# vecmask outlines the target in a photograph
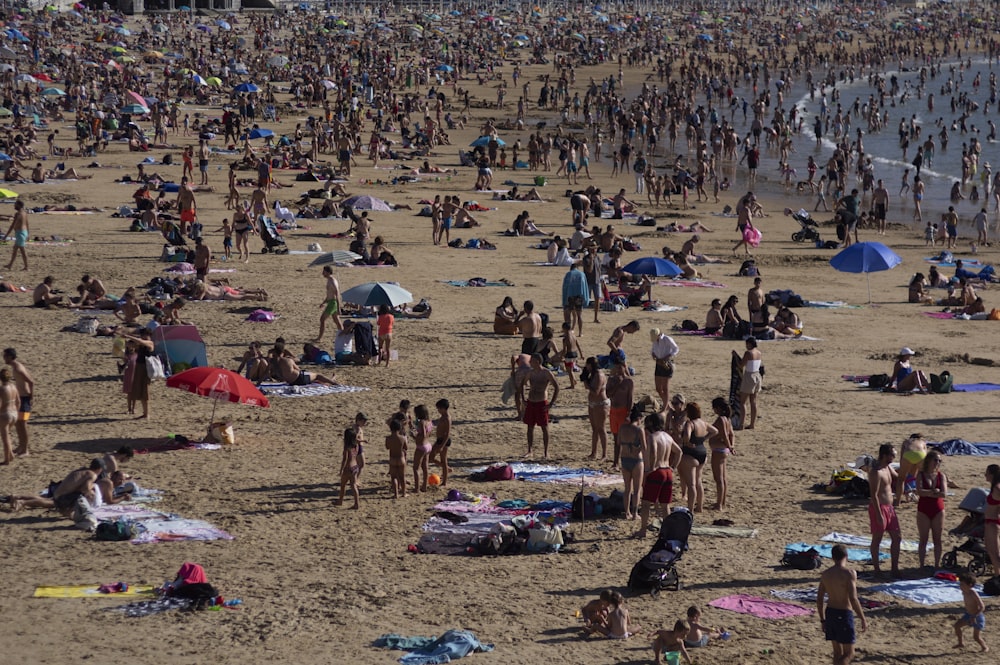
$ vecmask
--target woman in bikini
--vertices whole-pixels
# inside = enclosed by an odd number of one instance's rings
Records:
[[[707,458],[706,440],[718,434],[717,428],[705,422],[701,417],[701,407],[695,402],[687,404],[685,408],[687,419],[682,431],[681,444],[682,457],[677,467],[682,486],[686,487],[688,508],[691,512],[702,512],[703,506],[703,494],[702,471]]]
[[[13,374],[9,368],[5,367],[0,370],[0,438],[2,442],[4,459],[2,465],[9,465],[14,459],[11,435],[11,429],[18,420],[18,410],[20,406],[20,400],[18,392],[13,380]]]
[[[947,491],[947,477],[940,471],[941,457],[937,451],[930,451],[925,457],[921,470],[917,475],[917,522],[919,537],[918,557],[920,566],[924,568],[928,535],[932,538],[934,553],[934,568],[940,567],[942,548],[942,532],[945,510],[945,498]]]
[[[606,377],[603,371],[599,368],[596,357],[592,356],[585,361],[585,366],[580,378],[582,384],[588,388],[588,416],[592,431],[592,451],[587,459],[596,459],[598,442],[601,444],[601,459],[606,459],[607,447],[607,436],[606,432],[611,403],[606,393]]]
[[[712,506],[712,510],[724,510],[726,506],[727,490],[726,463],[729,455],[735,455],[734,444],[734,433],[732,425],[732,411],[726,399],[722,397],[718,397],[712,400],[713,412],[718,416],[712,426],[718,431],[710,439],[711,458],[712,472],[716,487],[716,503]]]
[[[644,431],[639,424],[643,418],[643,410],[637,406],[633,406],[628,417],[628,422],[622,424],[618,432],[618,440],[621,450],[620,464],[624,482],[625,519],[634,520],[638,518],[640,496],[644,475],[644,462],[643,458],[645,447]]]
[[[242,209],[238,207],[233,216],[233,232],[236,236],[236,248],[240,259],[248,262],[250,253],[248,245],[248,239],[250,234],[255,232],[253,223],[247,212],[249,206],[245,203]]]
[[[904,495],[910,494],[906,487],[912,487],[918,472],[922,467],[928,452],[927,444],[921,434],[913,434],[901,443],[899,466],[896,485],[893,489],[895,493],[894,505],[898,506]]]
[[[417,405],[414,410],[416,420],[414,428],[415,446],[413,462],[414,488],[420,492],[425,492],[427,487],[429,456],[433,447],[429,438],[435,427],[430,419],[429,412],[425,405]]]
[[[990,484],[990,489],[986,499],[984,514],[985,527],[984,532],[984,543],[995,574],[1000,572],[1000,465],[990,464],[986,472],[986,477]]]
[[[339,497],[335,505],[343,505],[347,487],[349,484],[354,497],[353,510],[359,509],[359,476],[361,468],[358,458],[361,454],[361,446],[357,439],[357,434],[354,428],[347,428],[344,432],[344,439],[341,472],[341,484]]]

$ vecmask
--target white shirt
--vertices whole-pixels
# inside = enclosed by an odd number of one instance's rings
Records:
[[[344,353],[353,353],[353,347],[354,337],[352,333],[339,332],[335,338],[335,356]]]
[[[679,352],[679,347],[671,337],[662,333],[652,345],[651,353],[654,358],[660,360],[665,360],[678,354]]]

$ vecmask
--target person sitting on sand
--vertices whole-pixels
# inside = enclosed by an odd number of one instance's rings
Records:
[[[125,294],[115,310],[114,315],[121,320],[123,324],[133,326],[138,325],[137,321],[142,312],[141,308],[138,304],[134,288],[130,288]]]
[[[82,276],[80,285],[78,285],[77,290],[80,295],[79,299],[74,299],[75,304],[81,307],[93,307],[107,296],[107,292],[101,280],[86,274]]]
[[[701,612],[697,606],[690,606],[687,611],[687,621],[690,628],[683,640],[684,646],[688,648],[701,648],[707,646],[710,639],[724,639],[728,637],[724,629],[718,629],[700,624]]]
[[[36,286],[33,292],[33,306],[39,308],[50,308],[54,306],[62,305],[63,296],[55,294],[52,289],[54,281],[53,276],[49,275],[44,278],[41,284]]]
[[[241,289],[232,287],[227,284],[217,283],[206,284],[198,280],[192,287],[189,298],[195,300],[238,301],[248,300],[255,301],[267,301],[268,293],[263,289]]]
[[[501,305],[495,309],[494,334],[511,335],[517,334],[518,330],[515,322],[518,317],[518,311],[513,302],[512,297],[508,296],[503,300]]]
[[[613,590],[608,595],[608,601],[611,607],[607,615],[607,624],[603,626],[595,626],[597,632],[614,639],[626,639],[636,635],[641,627],[629,624],[629,612],[625,605],[625,599],[621,593]]]
[[[688,279],[693,279],[700,278],[701,274],[688,262],[688,255],[682,252],[679,252],[673,255],[673,261],[682,270],[681,277]]]
[[[13,495],[8,498],[11,508],[15,511],[25,508],[41,508],[59,511],[63,516],[68,517],[72,514],[78,499],[82,497],[88,501],[92,506],[96,504],[95,484],[99,476],[104,470],[104,465],[100,459],[93,459],[88,467],[77,469],[71,472],[58,485],[50,485],[48,498],[37,495]]]
[[[658,664],[662,662],[661,657],[662,653],[679,652],[683,655],[687,664],[691,665],[692,661],[685,647],[684,640],[691,630],[691,627],[686,620],[678,620],[675,624],[672,630],[663,629],[655,632],[655,638],[653,642],[654,658],[654,662]]]
[[[803,327],[800,317],[785,304],[781,304],[771,323],[772,327],[780,333],[793,336],[801,334]]]
[[[529,213],[525,210],[515,219],[511,234],[521,236],[535,236],[542,235],[553,236],[553,233],[547,233],[540,230],[531,219]]]
[[[778,330],[770,325],[770,314],[769,307],[765,302],[757,311],[753,312],[750,319],[751,327],[751,335],[755,338],[760,340],[790,339],[799,335],[793,334],[788,334]]]
[[[284,343],[277,343],[272,351],[277,358],[276,362],[278,373],[282,380],[292,386],[305,386],[314,383],[329,385],[339,385],[335,378],[316,373],[312,374],[301,370],[293,357],[285,352]]]
[[[161,325],[191,325],[193,323],[180,319],[180,311],[186,304],[186,300],[182,297],[177,297],[163,308],[158,318]]]
[[[614,591],[610,589],[606,589],[600,593],[598,598],[589,602],[582,607],[580,612],[584,621],[584,634],[590,634],[599,631],[601,627],[607,628],[608,616],[613,606],[613,597]]]
[[[959,313],[963,315],[970,316],[978,314],[984,314],[986,311],[984,302],[981,296],[977,296],[973,302],[973,303],[963,308]]]
[[[894,388],[897,392],[909,392],[915,389],[922,394],[927,394],[929,382],[927,375],[923,372],[912,368],[911,363],[914,352],[908,347],[903,347],[900,352],[895,362],[892,370],[890,387]]]
[[[908,286],[908,303],[919,303],[926,304],[930,297],[924,290],[930,286],[922,272],[917,272],[912,278]]]

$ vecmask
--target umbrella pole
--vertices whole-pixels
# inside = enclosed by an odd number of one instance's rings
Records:
[[[215,417],[218,400],[217,396],[213,401],[213,409],[209,425],[209,430],[211,430],[212,425],[215,421]]]
[[[869,304],[872,304],[872,297],[870,283],[870,273],[866,271],[866,278],[868,290],[869,300]]]

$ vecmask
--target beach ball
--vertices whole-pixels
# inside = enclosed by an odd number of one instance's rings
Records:
[[[461,492],[456,489],[453,489],[448,492],[447,499],[449,501],[462,501],[462,496]]]
[[[430,486],[439,486],[441,483],[441,478],[436,474],[430,474],[427,481]]]

